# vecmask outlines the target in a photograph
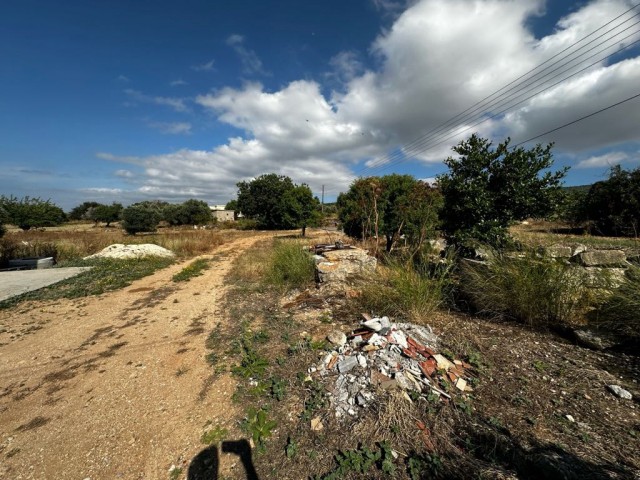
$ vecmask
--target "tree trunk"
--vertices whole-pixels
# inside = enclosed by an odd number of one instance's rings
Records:
[[[302,227],[302,231],[301,236],[304,237],[305,237],[306,233],[306,225],[303,225]]]

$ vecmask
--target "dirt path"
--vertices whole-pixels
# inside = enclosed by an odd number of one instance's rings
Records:
[[[212,251],[212,267],[201,276],[182,283],[171,282],[171,277],[191,261],[177,264],[136,282],[126,289],[97,297],[36,304],[25,304],[0,312],[0,479],[168,479],[170,465],[186,465],[203,447],[199,439],[208,420],[221,425],[232,421],[237,408],[229,401],[236,384],[230,376],[224,374],[207,387],[206,383],[213,370],[204,360],[206,338],[217,323],[226,321],[218,303],[225,291],[223,280],[234,259],[260,238],[265,234],[235,240]]]

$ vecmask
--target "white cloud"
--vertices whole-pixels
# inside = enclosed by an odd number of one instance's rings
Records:
[[[115,79],[119,82],[125,83],[129,83],[130,81],[130,79],[126,76],[121,74]]]
[[[181,79],[177,79],[172,81],[171,81],[169,85],[173,87],[178,86],[184,86],[189,84],[185,81]]]
[[[607,167],[611,167],[625,161],[630,159],[630,155],[625,152],[612,152],[597,156],[593,156],[579,162],[576,166],[576,168],[584,168]]]
[[[499,139],[511,134],[514,144],[637,93],[640,76],[640,57],[611,64],[604,61],[514,108],[511,112],[479,125],[464,115],[414,144],[406,144],[444,123],[623,12],[631,5],[628,0],[593,0],[561,20],[554,31],[544,38],[535,38],[528,26],[530,17],[543,14],[544,0],[423,0],[412,4],[372,43],[371,52],[376,58],[377,69],[363,71],[356,52],[342,52],[331,61],[335,69],[342,72],[343,89],[323,96],[321,85],[311,80],[295,80],[272,92],[255,82],[198,96],[195,102],[215,114],[219,122],[234,126],[245,133],[207,151],[183,149],[165,154],[131,158],[113,157],[104,159],[143,165],[143,172],[130,178],[144,195],[192,195],[219,192],[221,203],[236,194],[235,182],[271,171],[291,176],[296,182],[307,182],[317,193],[323,185],[334,191],[346,187],[353,178],[352,167],[359,161],[368,160],[370,166],[391,165],[399,144],[408,155],[417,155],[422,162],[438,163],[451,153],[450,147],[473,132]],[[581,166],[606,161],[603,149],[627,142],[640,142],[640,108],[633,102],[539,140],[556,142],[556,152],[582,152],[573,158],[587,158]],[[245,47],[242,35],[231,35],[226,41],[244,60],[247,71],[259,74],[263,63]],[[620,48],[635,38],[612,41],[608,53]],[[377,174],[379,170],[374,168],[356,173]],[[599,157],[589,158],[589,151],[598,149]],[[489,110],[490,115],[501,110],[498,105]],[[553,81],[546,80],[542,85],[548,88]]]
[[[84,188],[79,190],[83,192],[90,193],[107,194],[114,195],[122,193],[122,189],[116,188],[91,187],[93,188]]]
[[[131,178],[134,176],[133,172],[130,171],[125,169],[120,169],[115,171],[115,175],[122,178]]]
[[[192,126],[189,122],[150,122],[148,125],[151,127],[156,129],[165,134],[190,134]]]
[[[127,89],[123,91],[134,101],[142,103],[147,103],[170,107],[171,108],[178,112],[187,112],[189,109],[185,103],[184,99],[171,97],[153,96],[148,95],[133,89]]]
[[[215,66],[214,68],[215,61],[213,59],[209,61],[204,63],[192,66],[192,70],[199,72],[210,72],[215,70]]]
[[[332,72],[329,72],[328,76],[338,78],[339,80],[347,82],[359,75],[364,71],[364,67],[362,61],[360,60],[357,52],[352,50],[340,52],[330,59],[329,64],[332,68]]]
[[[243,72],[246,74],[252,74],[271,75],[264,68],[262,62],[255,51],[247,48],[244,44],[245,38],[241,35],[233,34],[228,37],[226,42],[234,51],[238,56],[243,67]]]

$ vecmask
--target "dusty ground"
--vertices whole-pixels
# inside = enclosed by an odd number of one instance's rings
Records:
[[[0,478],[15,479],[168,479],[171,465],[187,468],[192,459],[205,447],[199,441],[207,421],[223,426],[233,423],[237,407],[229,401],[236,382],[226,373],[207,386],[212,368],[204,361],[206,337],[216,324],[227,320],[220,310],[220,301],[225,292],[223,280],[233,260],[265,234],[248,234],[218,248],[206,257],[212,258],[211,268],[188,282],[174,283],[170,278],[192,260],[179,263],[136,282],[126,289],[83,299],[23,304],[0,313]],[[237,456],[229,455],[221,459],[221,471],[228,471],[239,463]]]

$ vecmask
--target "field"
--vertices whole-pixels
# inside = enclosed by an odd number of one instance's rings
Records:
[[[63,262],[73,262],[112,243],[158,243],[179,253],[177,261],[155,266],[142,277],[126,279],[111,290],[74,296],[60,293],[80,290],[79,285],[53,287],[0,309],[0,478],[152,478],[181,479],[230,478],[412,478],[636,478],[640,472],[640,414],[638,407],[640,373],[637,352],[622,350],[593,351],[578,345],[562,331],[455,311],[446,301],[433,308],[428,294],[417,309],[411,310],[411,291],[448,286],[418,283],[414,277],[394,277],[393,266],[379,268],[378,275],[395,288],[407,290],[393,312],[400,317],[407,313],[413,322],[431,325],[441,340],[443,354],[472,364],[473,392],[462,400],[435,402],[406,398],[397,391],[380,391],[376,402],[359,418],[336,419],[326,397],[327,383],[307,380],[308,368],[327,353],[326,335],[337,328],[346,333],[357,326],[363,312],[390,291],[378,288],[367,294],[371,282],[341,291],[317,290],[302,247],[315,243],[337,241],[338,234],[315,230],[307,239],[297,238],[297,232],[253,232],[170,230],[138,237],[123,236],[118,230],[80,226],[69,229],[9,234],[9,238],[34,245],[55,244]],[[560,236],[547,224],[528,224],[513,232],[532,244],[565,242],[609,244],[615,240]],[[633,400],[618,399],[606,387],[617,383],[633,393]],[[313,419],[320,419],[323,429],[311,429]],[[635,250],[634,240],[621,246]]]

